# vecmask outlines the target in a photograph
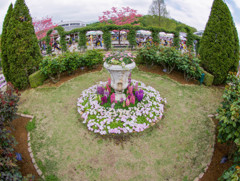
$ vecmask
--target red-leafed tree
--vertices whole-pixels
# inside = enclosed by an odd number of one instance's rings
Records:
[[[46,36],[47,31],[56,27],[57,26],[59,25],[53,24],[52,19],[53,18],[46,17],[44,18],[40,19],[42,20],[34,19],[33,18],[33,23],[36,35],[38,39],[39,40],[40,40]]]
[[[129,7],[121,7],[123,8],[119,10],[115,7],[112,7],[110,11],[105,11],[103,12],[103,16],[99,16],[99,21],[102,23],[110,24],[123,25],[128,24],[139,25],[138,22],[138,18],[142,16],[141,14],[137,14],[137,10],[132,9]],[[120,43],[120,30],[119,32],[119,45]]]

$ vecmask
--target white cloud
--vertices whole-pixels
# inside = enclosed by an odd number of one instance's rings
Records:
[[[170,16],[175,19],[186,24],[197,28],[198,30],[203,29],[204,29],[207,22],[208,18],[210,14],[212,4],[213,0],[209,1],[210,0],[202,0],[198,2],[190,0],[179,1],[175,0],[169,0],[165,3],[167,4],[167,8],[170,12]]]
[[[236,5],[239,9],[240,7],[240,1],[238,0],[233,0],[233,1]]]
[[[87,22],[97,21],[99,16],[101,16],[103,11],[110,10],[112,6],[120,8],[128,6],[131,8],[138,10],[138,13],[143,14],[147,14],[150,6],[153,0],[103,0],[105,1],[95,0],[80,1],[78,0],[24,0],[29,8],[32,17],[39,18],[45,17],[47,16],[52,17],[54,22],[57,23],[63,20],[79,20]],[[174,19],[194,27],[200,30],[204,29],[209,17],[213,0],[165,0],[166,5],[167,9],[170,13],[170,17]],[[240,10],[236,8],[239,7],[240,9],[240,0],[232,0],[228,4],[230,9],[233,15],[238,30],[240,31],[240,19],[237,19]],[[0,34],[2,30],[2,24],[8,7],[11,2],[14,4],[16,0],[0,0]],[[233,1],[236,2],[234,6]]]

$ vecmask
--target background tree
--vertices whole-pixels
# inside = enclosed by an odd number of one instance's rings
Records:
[[[113,7],[112,6],[111,11],[107,11],[103,12],[103,16],[101,16],[99,17],[99,21],[102,23],[110,24],[123,25],[128,24],[137,25],[138,21],[138,18],[142,16],[141,14],[137,14],[137,10],[132,9],[129,7],[121,7],[123,8],[119,10],[115,7]],[[120,30],[119,32],[119,45],[120,43]]]
[[[201,40],[201,43],[199,53],[201,57],[203,67],[208,71],[214,75],[214,83],[215,85],[224,83],[227,77],[229,71],[236,71],[239,58],[239,54],[235,52],[239,52],[239,42],[234,23],[231,14],[227,5],[221,0],[214,0],[211,11],[211,13]]]
[[[7,54],[8,50],[6,49],[8,49],[7,44],[7,29],[9,22],[10,19],[12,15],[13,7],[12,2],[9,6],[8,10],[3,23],[3,26],[1,38],[1,65],[3,69],[3,73],[5,77],[6,80],[9,81],[9,76],[8,78],[9,72],[9,66]]]
[[[149,8],[149,14],[154,16],[154,17],[158,19],[158,23],[159,27],[161,25],[161,21],[162,17],[167,17],[168,14],[164,0],[153,0],[153,1]]]
[[[47,31],[54,28],[58,26],[59,25],[53,24],[52,19],[52,18],[47,17],[43,17],[43,18],[39,20],[40,19],[33,19],[33,24],[36,35],[38,39],[39,40],[40,40],[46,36]]]
[[[7,42],[6,46],[8,47],[7,58],[8,58],[9,70],[7,77],[9,82],[10,80],[14,86],[20,89],[24,89],[29,85],[28,76],[38,69],[38,66],[41,59],[41,55],[39,45],[38,47],[38,42],[37,38],[35,34],[31,16],[30,16],[28,7],[26,5],[24,0],[16,0],[13,11],[7,29]]]

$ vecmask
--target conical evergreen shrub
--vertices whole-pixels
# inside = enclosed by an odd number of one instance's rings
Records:
[[[4,74],[6,80],[9,81],[9,65],[7,55],[8,50],[7,49],[7,29],[9,22],[10,19],[12,15],[13,7],[12,2],[9,6],[7,13],[4,19],[2,31],[1,40],[1,60],[2,58],[1,62],[3,70],[3,74]]]
[[[199,53],[201,57],[203,67],[209,72],[214,75],[214,80],[213,82],[215,85],[224,83],[227,77],[229,71],[236,70],[239,57],[238,50],[239,52],[239,43],[237,34],[235,26],[229,9],[225,3],[221,0],[214,0],[212,7],[210,16],[205,29],[201,42]]]
[[[26,5],[24,0],[17,0],[14,6],[11,19],[10,18],[9,24],[7,30],[7,44],[8,50],[7,55],[9,66],[9,72],[8,81],[11,81],[14,86],[20,89],[24,89],[29,85],[28,76],[38,69],[41,58],[41,54],[40,49],[38,45],[38,41],[34,31],[34,28],[32,24],[32,19],[29,13],[29,9]]]

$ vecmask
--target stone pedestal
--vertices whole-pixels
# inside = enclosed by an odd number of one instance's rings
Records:
[[[136,65],[135,62],[134,62],[123,67],[119,65],[111,65],[104,62],[104,67],[107,69],[111,76],[111,86],[115,91],[115,100],[120,101],[121,99],[125,100],[126,99],[126,95],[123,93],[126,88],[127,88],[128,84],[128,78],[130,73],[132,69],[134,69]]]

